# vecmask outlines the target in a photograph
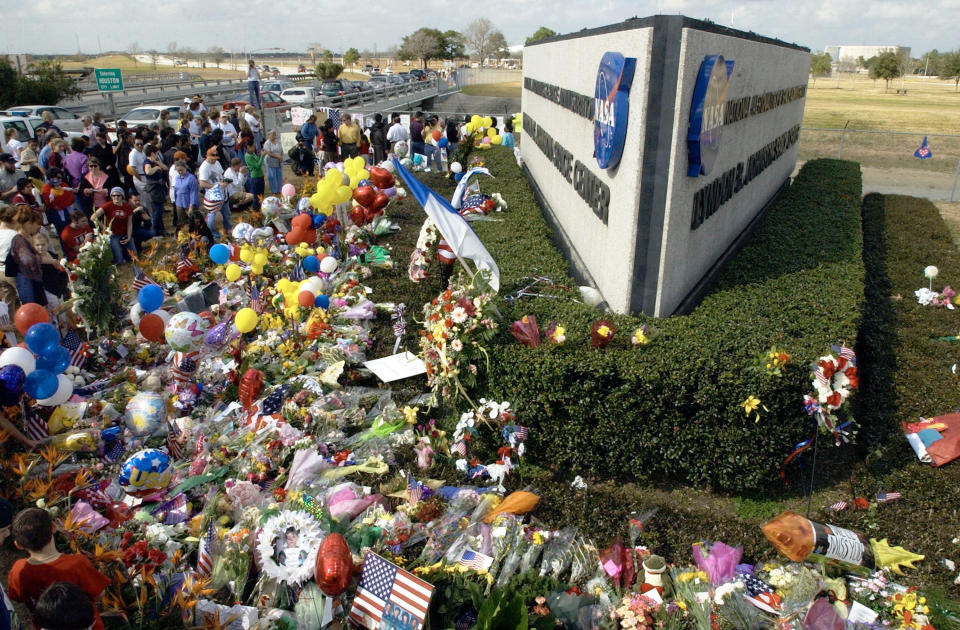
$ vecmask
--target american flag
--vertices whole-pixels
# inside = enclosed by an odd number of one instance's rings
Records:
[[[391,318],[393,322],[393,330],[395,337],[403,337],[406,332],[405,309],[405,303],[398,303],[391,315]]]
[[[182,248],[177,261],[176,270],[177,274],[186,273],[191,274],[198,270],[196,266],[190,259],[187,252],[187,248]]]
[[[161,505],[154,511],[153,515],[159,520],[168,525],[176,525],[188,520],[187,504],[186,497],[183,493],[179,493],[172,499]]]
[[[73,493],[76,499],[84,501],[88,503],[95,508],[99,509],[107,506],[112,503],[111,499],[105,493],[101,484],[96,484],[90,487],[77,490]]]
[[[181,435],[179,429],[172,423],[168,423],[168,431],[166,441],[168,452],[171,458],[176,460],[183,458],[183,447],[179,439]]]
[[[341,125],[341,114],[339,109],[334,109],[332,108],[328,110],[328,119],[332,122],[335,129],[339,129]]]
[[[362,627],[373,630],[380,627],[381,619],[394,622],[395,627],[420,628],[425,620],[434,587],[428,583],[399,568],[373,552],[369,552],[365,558],[361,577],[349,616],[350,620]],[[415,623],[402,624],[399,620],[403,617],[410,617]]]
[[[842,344],[839,348],[834,345],[834,349],[838,352],[838,357],[846,359],[849,361],[855,361],[856,356],[853,350],[849,348]]]
[[[144,273],[139,266],[134,265],[134,280],[132,286],[133,291],[138,292],[145,286],[152,284],[156,285],[157,283]]]
[[[460,440],[453,445],[452,451],[458,454],[462,457],[466,457],[467,453],[467,447],[464,441]]]
[[[299,282],[304,280],[305,276],[304,270],[301,264],[298,263],[289,273],[289,279],[294,282]]]
[[[205,191],[203,202],[204,208],[207,212],[219,210],[226,198],[224,191],[220,186],[213,186]]]
[[[206,534],[199,544],[198,551],[196,572],[202,576],[209,576],[212,572],[213,565],[212,550],[215,538],[214,522],[210,520]]]
[[[844,510],[848,507],[848,503],[844,501],[838,501],[831,505],[826,508],[827,511],[839,512]]]
[[[487,570],[491,565],[493,561],[493,558],[487,555],[475,551],[471,549],[466,549],[463,553],[459,561],[459,564],[468,568],[480,571]]]
[[[895,500],[902,498],[902,494],[898,492],[878,492],[876,499],[877,503],[883,503]]]
[[[86,342],[82,342],[75,330],[71,329],[64,335],[62,344],[66,349],[70,351],[71,361],[70,365],[82,369],[86,360],[86,351],[90,348]]]
[[[265,305],[262,300],[260,292],[256,284],[252,284],[250,291],[250,308],[254,310],[258,315],[263,313],[265,309]]]
[[[187,383],[192,375],[196,372],[197,368],[195,357],[198,353],[189,353],[177,352],[174,356],[171,372],[173,378],[178,384],[182,385]]]
[[[81,397],[87,397],[111,387],[112,383],[111,378],[102,378],[104,379],[99,379],[89,384],[74,390],[74,394]]]
[[[125,448],[122,439],[118,439],[113,441],[111,446],[105,450],[103,459],[109,463],[118,462],[125,452]]]
[[[415,480],[412,475],[408,477],[408,501],[412,504],[416,505],[420,500],[423,495],[423,485]]]
[[[50,436],[49,429],[47,422],[33,411],[32,407],[22,401],[21,406],[23,413],[25,429],[28,436],[35,441],[40,441]]]

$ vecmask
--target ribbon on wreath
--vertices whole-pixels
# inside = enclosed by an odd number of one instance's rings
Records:
[[[809,438],[796,444],[791,452],[781,465],[780,476],[786,484],[790,484],[786,475],[786,466],[795,459],[813,444],[821,427],[832,433],[839,447],[840,441],[849,442],[849,433],[846,429],[852,423],[849,421],[836,425],[825,412],[817,399],[809,395],[804,395],[804,408],[807,414],[814,420],[813,435]]]

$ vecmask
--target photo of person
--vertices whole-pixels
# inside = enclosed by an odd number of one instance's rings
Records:
[[[299,533],[297,529],[293,527],[288,527],[282,537],[278,537],[276,544],[276,551],[275,560],[278,565],[292,569],[299,568],[303,566],[308,556],[307,550],[299,545]]]
[[[378,630],[420,630],[421,625],[414,616],[414,615],[394,604],[386,604],[378,626]]]

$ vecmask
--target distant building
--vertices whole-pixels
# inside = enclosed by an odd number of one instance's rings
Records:
[[[909,57],[911,51],[910,47],[895,46],[855,45],[835,45],[825,47],[825,52],[829,54],[833,63],[836,64],[841,61],[849,60],[855,62],[860,56],[865,59],[869,59],[885,52],[892,52],[897,55],[904,55]]]

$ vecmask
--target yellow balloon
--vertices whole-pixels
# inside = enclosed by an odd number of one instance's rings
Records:
[[[253,261],[253,265],[258,267],[262,267],[266,265],[268,261],[267,255],[263,252],[259,252],[254,255]]]
[[[319,209],[323,205],[324,201],[323,195],[319,191],[310,197],[309,200],[310,205],[316,209]]]
[[[353,189],[357,188],[359,184],[360,178],[358,175],[353,175],[351,176],[350,177],[350,182],[349,186],[352,190]]]
[[[228,281],[233,282],[240,278],[242,272],[240,267],[235,264],[230,264],[226,267],[225,274]]]
[[[491,127],[493,123],[493,121],[491,117],[484,117],[482,121],[482,126],[485,127]]]
[[[347,186],[339,186],[336,190],[335,195],[335,199],[336,203],[344,203],[350,200],[352,195],[351,189]]]
[[[254,264],[255,265],[251,265],[251,273],[256,276],[257,275],[261,275],[263,272],[263,268],[262,266],[258,266]]]
[[[336,169],[331,169],[326,172],[323,182],[334,181],[339,184],[342,180],[340,171]],[[319,193],[321,183],[318,181],[318,191]]]
[[[239,257],[241,261],[248,264],[252,262],[254,255],[253,249],[246,245],[244,245],[241,249]]]
[[[491,139],[498,135],[497,129],[490,127],[487,131],[487,136],[491,138]]]
[[[286,291],[292,282],[287,278],[281,278],[276,285],[277,290],[282,293]]]
[[[369,179],[370,174],[369,171],[364,168],[361,168],[358,172],[359,179],[361,180],[365,179]],[[362,158],[357,158],[360,159],[362,162]]]
[[[244,308],[236,313],[235,323],[237,330],[243,333],[247,333],[255,329],[259,320],[257,313],[251,308]]]
[[[468,123],[465,125],[465,129],[468,134],[472,134],[473,132],[475,127],[474,127],[473,123]]]
[[[478,115],[473,115],[470,120],[470,123],[475,127],[479,126],[482,124],[482,120],[484,120]]]
[[[491,138],[491,143],[495,145],[499,145],[501,144],[503,139],[501,136],[497,135],[492,137]]]

